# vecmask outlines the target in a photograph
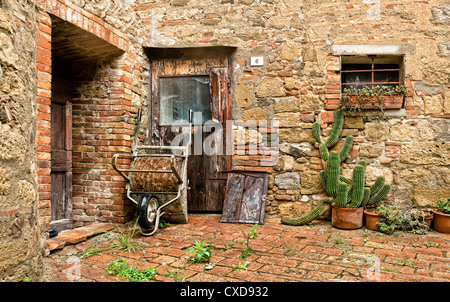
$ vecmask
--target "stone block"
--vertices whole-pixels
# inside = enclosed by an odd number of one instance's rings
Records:
[[[266,121],[270,118],[268,118],[268,114],[266,110],[262,108],[251,108],[253,109],[248,109],[243,112],[241,116],[241,120],[243,120],[245,122],[251,121],[255,121],[258,125],[258,121]]]
[[[280,97],[285,96],[285,91],[284,84],[283,80],[282,80],[278,78],[265,78],[257,87],[256,96],[259,97]]]
[[[390,139],[391,141],[410,142],[416,139],[418,135],[418,131],[416,127],[406,124],[398,124],[391,127],[390,132]]]
[[[444,107],[443,109],[445,114],[450,114],[450,89],[447,89],[445,93]]]
[[[297,99],[293,97],[290,97],[286,98],[275,98],[273,108],[275,113],[290,112],[298,112],[299,107],[299,103]]]
[[[280,121],[279,122],[279,127],[300,127],[300,113],[288,112],[284,112],[286,113],[276,113],[274,116],[274,120]]]
[[[448,42],[446,43],[442,43],[438,44],[438,50],[437,55],[439,56],[446,57],[450,57],[450,43]]]
[[[384,176],[386,180],[386,183],[391,184],[393,181],[393,173],[390,168],[384,167],[381,168],[372,166],[367,166],[366,171],[365,178],[365,182],[366,186],[371,186],[375,183],[376,179],[380,176]]]
[[[278,205],[278,206],[280,217],[290,216],[295,217],[300,217],[310,212],[312,207],[308,204],[301,202],[283,202]]]
[[[437,24],[450,25],[450,3],[446,5],[436,6],[431,9],[432,19],[431,17],[431,22]]]
[[[384,148],[382,145],[369,143],[362,143],[358,146],[360,146],[359,153],[360,157],[373,158],[377,158],[381,156]]]
[[[428,121],[424,120],[421,120],[417,122],[417,127],[419,138],[419,140],[424,141],[433,140],[436,138],[436,134],[435,131],[432,126]]]
[[[10,180],[8,175],[7,171],[1,168],[0,169],[0,195],[7,195],[9,194],[9,190],[11,186]]]
[[[434,95],[432,96],[428,96],[424,97],[424,113],[427,114],[438,114],[442,112],[443,110],[443,104],[442,97],[439,95]]]
[[[317,56],[315,50],[311,48],[306,48],[303,54],[303,61],[306,62],[310,61],[311,62],[315,61]]]
[[[422,207],[436,207],[437,203],[440,198],[445,198],[450,196],[450,187],[432,186],[418,186],[413,187],[412,199],[415,205]]]
[[[369,122],[371,123],[367,123],[366,122],[364,134],[365,132],[365,139],[368,141],[378,142],[385,141],[388,139],[389,131],[389,127],[388,123],[384,122]]]
[[[301,46],[295,43],[289,42],[282,46],[280,56],[280,58],[284,60],[291,61],[297,60],[300,56],[300,54]],[[285,19],[287,18],[282,18]]]
[[[403,163],[419,165],[429,164],[442,165],[448,165],[448,160],[450,157],[450,142],[413,142],[411,143],[407,142],[401,144],[401,153],[400,162]]]
[[[364,123],[362,119],[362,117],[345,117],[344,122],[343,128],[358,129],[364,129]]]
[[[300,176],[298,172],[286,172],[275,176],[274,182],[276,186],[280,189],[286,189],[284,190],[295,189],[299,189],[300,187]]]
[[[314,111],[320,109],[321,105],[321,103],[320,99],[318,95],[302,95],[299,102],[299,110],[302,111]]]
[[[427,169],[420,167],[413,167],[415,168],[405,169],[404,169],[398,172],[399,176],[400,183],[403,183],[417,185],[424,184],[428,183],[431,176],[431,172]]]
[[[294,143],[308,142],[313,138],[313,134],[311,129],[293,128],[282,128],[280,129],[279,130],[279,135],[281,142]]]
[[[302,149],[298,147],[288,143],[283,143],[279,145],[279,147],[280,151],[293,156],[298,157],[302,157],[304,154]]]
[[[252,85],[251,85],[247,83],[239,83],[236,85],[235,94],[235,98],[237,106],[242,108],[249,107],[252,105],[253,101],[252,102],[253,94],[253,90]]]
[[[309,171],[304,171],[300,172],[300,174],[301,190],[302,194],[312,194],[322,192],[323,190],[321,183],[319,171],[315,171],[307,170]]]

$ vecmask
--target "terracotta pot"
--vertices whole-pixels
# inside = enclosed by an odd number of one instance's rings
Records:
[[[342,229],[357,229],[363,227],[363,207],[352,209],[354,208],[346,208],[332,207],[332,226]]]
[[[431,226],[433,219],[434,216],[432,212],[431,214],[425,216],[424,219],[425,217],[425,221],[427,224],[429,229],[430,227],[431,229]],[[423,221],[423,217],[421,215],[419,218],[420,221]]]
[[[366,228],[368,229],[376,231],[380,231],[380,229],[378,225],[377,226],[377,222],[380,222],[382,215],[377,213],[375,213],[376,209],[366,209],[365,211],[364,209]]]
[[[439,232],[446,233],[450,233],[450,214],[447,214],[441,213],[435,210],[431,210],[434,214],[434,229]]]

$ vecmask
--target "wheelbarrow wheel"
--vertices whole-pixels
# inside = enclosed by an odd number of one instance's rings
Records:
[[[159,204],[157,197],[151,194],[145,194],[139,199],[137,207],[138,223],[142,229],[147,230],[154,228],[155,223],[156,219],[157,211]]]

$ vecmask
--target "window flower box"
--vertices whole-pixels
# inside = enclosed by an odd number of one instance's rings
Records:
[[[396,86],[392,88],[385,86],[380,87],[378,86],[371,88],[366,87],[362,88],[356,88],[352,86],[349,88],[345,88],[342,93],[340,105],[340,109],[351,111],[371,110],[402,109],[404,97],[408,90],[403,86]]]

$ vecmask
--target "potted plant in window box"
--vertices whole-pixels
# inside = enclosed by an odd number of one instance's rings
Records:
[[[439,232],[446,233],[450,233],[450,198],[446,199],[442,198],[438,201],[437,208],[432,210],[434,214],[434,229]]]
[[[348,88],[344,88],[341,97],[340,108],[349,111],[359,111],[367,109],[377,109],[381,110],[388,109],[398,109],[402,108],[404,96],[410,91],[403,85],[398,85],[393,87],[385,86],[379,86],[358,88],[355,86],[351,86]]]

